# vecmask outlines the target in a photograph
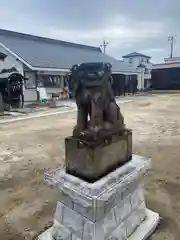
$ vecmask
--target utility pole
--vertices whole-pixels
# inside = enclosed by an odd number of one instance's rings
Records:
[[[99,46],[102,47],[103,47],[103,52],[106,53],[106,47],[107,47],[109,43],[107,41],[103,40],[103,44]]]
[[[170,42],[170,58],[174,57],[173,56],[174,47],[175,37],[173,36],[169,36],[168,38],[168,42]]]

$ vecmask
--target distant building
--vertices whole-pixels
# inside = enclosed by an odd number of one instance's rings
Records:
[[[164,59],[164,63],[157,64],[153,64],[152,69],[152,87],[153,89],[166,90],[180,90],[180,57],[175,57],[171,58],[166,58]]]
[[[123,60],[125,64],[128,64],[128,66],[133,68],[137,69],[138,73],[138,89],[141,90],[145,89],[147,87],[148,81],[149,80],[151,79],[151,74],[152,64],[150,61],[151,57],[137,52],[133,52],[123,56]]]
[[[9,31],[7,30],[0,30],[0,71],[4,68],[10,68],[13,66],[29,80],[25,82],[24,93],[25,101],[29,101],[38,100],[40,89],[50,97],[53,93],[61,92],[65,85],[65,80],[70,71],[71,67],[75,64],[79,64],[83,62],[109,62],[112,66],[112,71],[115,81],[115,92],[119,93],[120,86],[126,75],[133,75],[137,76],[137,70],[125,62],[119,61],[103,53],[99,47],[94,47],[52,39]]]

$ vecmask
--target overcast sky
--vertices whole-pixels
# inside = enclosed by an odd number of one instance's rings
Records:
[[[134,51],[141,52],[152,57],[152,62],[162,62],[164,57],[168,57],[170,50],[170,46],[167,39],[169,35],[175,35],[176,37],[174,52],[174,56],[180,56],[180,0],[0,0],[0,28],[22,32],[59,39],[74,42],[98,46],[102,43],[103,39],[107,40],[109,44],[107,48],[107,53],[112,56],[119,59],[125,54]]]

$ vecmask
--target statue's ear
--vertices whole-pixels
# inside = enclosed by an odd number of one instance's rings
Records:
[[[77,70],[78,66],[76,63],[75,65],[73,65],[70,71],[72,72]]]

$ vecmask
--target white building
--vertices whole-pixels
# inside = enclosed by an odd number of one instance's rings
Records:
[[[83,62],[109,62],[112,66],[112,72],[121,82],[120,76],[137,74],[137,70],[125,63],[117,60],[103,53],[99,47],[88,46],[47,38],[5,30],[0,30],[0,71],[4,68],[10,68],[13,66],[23,75],[30,80],[25,82],[24,91],[24,95],[25,101],[33,101],[39,99],[39,88],[45,90],[47,96],[51,96],[52,93],[61,92],[64,87],[64,80],[70,72],[71,67],[75,64],[80,64]]]
[[[174,68],[180,68],[180,57],[174,57],[170,58],[164,58],[164,62],[156,64],[153,64],[152,67],[153,70],[157,69],[161,69]]]
[[[123,60],[125,64],[126,64],[130,67],[137,69],[138,73],[138,89],[141,90],[146,88],[148,80],[152,78],[151,77],[152,64],[150,61],[151,57],[140,53],[134,52],[131,53],[123,56]]]

